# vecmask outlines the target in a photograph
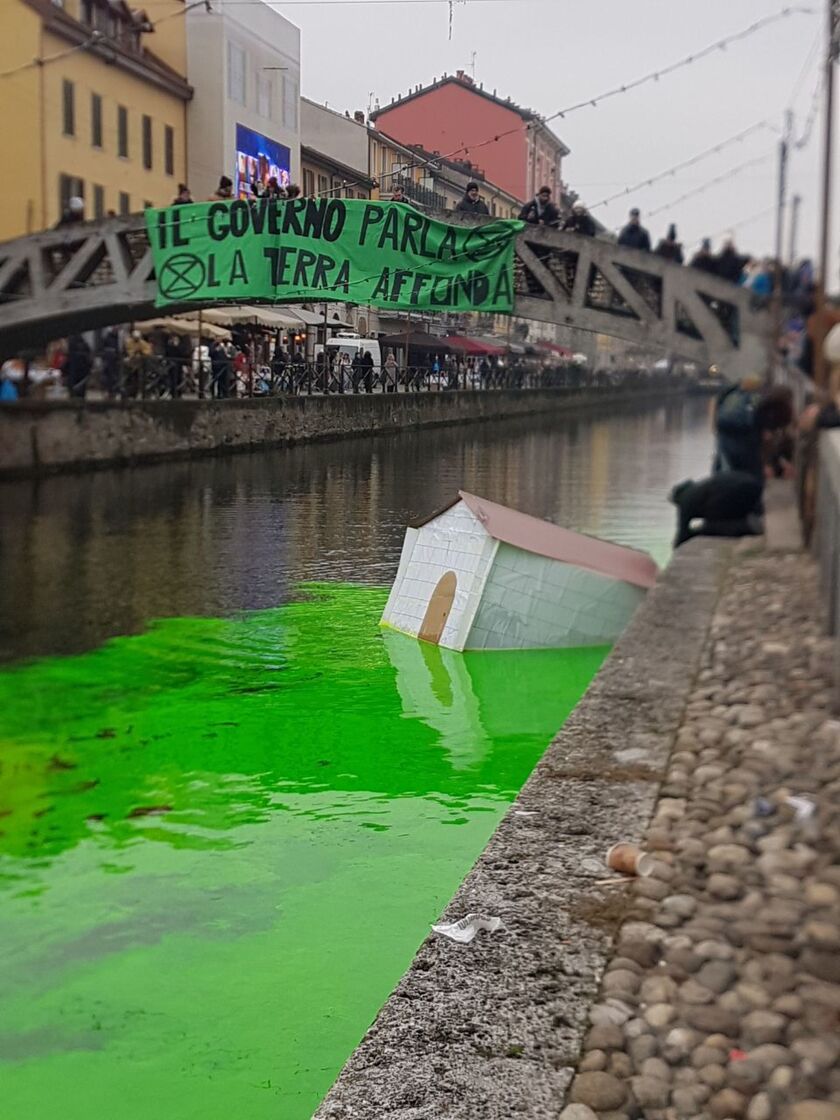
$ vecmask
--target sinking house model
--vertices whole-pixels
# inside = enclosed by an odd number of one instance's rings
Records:
[[[553,648],[610,644],[618,637],[657,576],[657,565],[646,553],[569,530],[462,491],[451,505],[406,530],[398,571],[382,618],[382,624],[408,635],[455,650]]]

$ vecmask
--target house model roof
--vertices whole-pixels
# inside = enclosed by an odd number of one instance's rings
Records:
[[[658,567],[649,555],[641,551],[563,528],[552,523],[517,511],[464,491],[459,491],[460,498],[481,523],[489,536],[510,545],[551,559],[570,564],[646,589],[654,586],[658,573]],[[443,511],[439,510],[424,522],[431,521]]]

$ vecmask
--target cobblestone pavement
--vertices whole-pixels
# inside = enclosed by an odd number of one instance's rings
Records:
[[[680,728],[645,846],[658,857],[653,875],[624,886],[604,886],[604,895],[628,891],[629,909],[590,1018],[591,1026],[561,1120],[648,1118],[655,1120],[746,1118],[750,1120],[840,1120],[840,723],[831,715],[831,644],[822,632],[814,566],[805,556],[745,552],[734,563],[716,612],[701,668]]]

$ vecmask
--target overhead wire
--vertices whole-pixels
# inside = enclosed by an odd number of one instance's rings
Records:
[[[380,182],[400,175],[405,171],[419,170],[436,162],[449,160],[460,155],[467,155],[523,131],[528,132],[536,127],[588,107],[597,107],[598,103],[650,83],[692,64],[719,50],[724,50],[730,45],[752,36],[769,25],[799,14],[814,15],[814,9],[802,6],[784,7],[775,14],[763,17],[739,31],[719,39],[706,47],[669,65],[601,93],[558,110],[549,116],[541,117],[535,114],[533,118],[480,141],[465,143],[450,152],[433,156],[418,162],[412,162],[397,172],[386,173],[378,177]],[[336,187],[322,193],[329,195],[342,187]],[[360,184],[360,180],[342,185],[350,187]]]
[[[712,155],[717,154],[733,144],[742,141],[754,133],[765,129],[778,132],[779,128],[767,119],[755,124],[727,139],[661,172],[613,194],[592,204],[588,209],[593,209],[610,203],[656,183],[698,163]]]
[[[674,206],[700,194],[721,183],[729,181],[745,170],[766,163],[774,157],[775,152],[768,152],[761,156],[748,160],[709,180],[699,186],[668,202],[653,209],[646,211],[646,217],[650,218],[670,209]]]

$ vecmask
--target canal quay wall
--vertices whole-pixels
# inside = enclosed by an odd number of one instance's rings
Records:
[[[443,921],[477,912],[502,918],[504,930],[481,933],[467,946],[431,934],[316,1113],[317,1120],[464,1120],[520,1117],[524,1120],[557,1120],[574,1073],[590,1014],[627,899],[624,887],[603,887],[605,851],[618,840],[641,840],[652,815],[686,705],[698,675],[711,624],[733,553],[732,543],[699,538],[680,548],[532,775],[445,912]]]
[[[220,401],[181,400],[116,402],[102,401],[19,401],[0,406],[0,477],[29,477],[77,469],[92,469],[188,458],[418,428],[461,424],[558,411],[644,402],[683,393],[658,387],[654,390],[607,388],[579,390],[548,389],[279,397]]]

